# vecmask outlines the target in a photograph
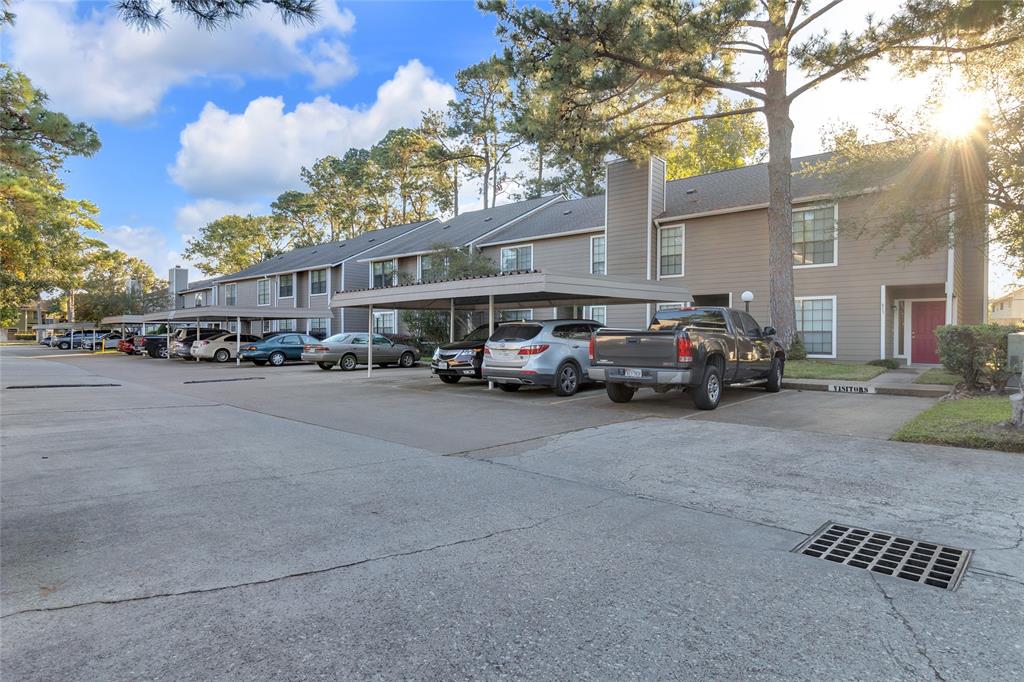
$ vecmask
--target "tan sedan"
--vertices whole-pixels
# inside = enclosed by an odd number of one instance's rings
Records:
[[[366,364],[368,360],[368,333],[339,333],[314,344],[307,344],[304,348],[301,357],[303,361],[316,363],[321,369],[328,370],[336,366],[347,371],[353,370],[360,364]],[[373,335],[373,364],[384,366],[395,364],[401,367],[412,367],[420,360],[420,351],[414,346],[395,343],[381,335]]]

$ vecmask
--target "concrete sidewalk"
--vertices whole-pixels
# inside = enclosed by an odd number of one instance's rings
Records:
[[[915,379],[924,372],[924,368],[900,368],[900,369],[887,371],[868,381],[859,381],[839,379],[784,379],[782,387],[797,390],[824,391],[934,398],[941,398],[950,392],[953,387],[946,385],[914,383]]]

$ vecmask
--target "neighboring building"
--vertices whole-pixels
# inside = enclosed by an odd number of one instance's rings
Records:
[[[992,299],[989,303],[989,322],[1001,324],[1024,324],[1024,286],[997,298]]]
[[[212,296],[223,305],[322,307],[326,319],[309,323],[330,332],[367,330],[366,312],[340,309],[329,318],[327,293],[445,278],[444,265],[435,258],[438,245],[476,249],[504,271],[537,270],[559,273],[585,273],[631,279],[679,279],[687,284],[697,305],[740,305],[740,294],[747,289],[755,294],[750,310],[761,323],[769,325],[768,298],[767,166],[763,164],[666,182],[664,160],[654,158],[644,163],[619,161],[608,164],[605,195],[572,200],[551,196],[465,213],[448,220],[387,228],[340,243],[298,249],[232,275],[190,285],[180,294],[186,307],[190,296]],[[888,356],[919,364],[938,363],[934,328],[942,323],[980,323],[986,316],[987,254],[985,245],[958,244],[950,250],[908,263],[901,260],[906,244],[895,244],[878,253],[878,241],[852,238],[837,231],[838,220],[863,213],[875,203],[875,189],[835,201],[836,188],[828,178],[796,172],[826,157],[819,155],[794,160],[794,273],[798,328],[811,357],[862,361]],[[627,328],[644,327],[654,311],[650,305],[502,310],[502,318],[586,317]],[[374,310],[374,327],[379,332],[401,331],[401,316],[394,310]],[[345,246],[344,259],[332,254],[338,246]],[[265,321],[264,330],[284,322]]]

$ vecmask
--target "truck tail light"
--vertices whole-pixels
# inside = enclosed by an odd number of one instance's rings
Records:
[[[591,335],[589,342],[588,353],[589,360],[593,362],[596,356],[596,341],[595,336]]]
[[[693,360],[693,350],[691,340],[686,336],[680,336],[677,340],[677,363],[691,363]]]
[[[538,355],[544,352],[549,348],[549,344],[535,344],[522,347],[517,354],[523,356]]]

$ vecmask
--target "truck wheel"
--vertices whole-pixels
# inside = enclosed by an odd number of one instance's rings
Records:
[[[574,395],[578,390],[580,382],[580,369],[572,362],[566,362],[556,370],[555,382],[553,389],[555,395],[564,397]]]
[[[637,389],[624,384],[612,383],[606,383],[606,391],[609,398],[612,402],[619,403],[626,403],[632,400]]]
[[[717,365],[711,364],[706,367],[704,375],[699,385],[690,389],[691,397],[695,406],[699,409],[704,410],[712,410],[716,408],[720,401],[722,390],[721,373]]]
[[[768,392],[774,393],[780,391],[783,377],[784,368],[784,364],[781,358],[777,356],[772,360],[770,369],[765,387]]]

